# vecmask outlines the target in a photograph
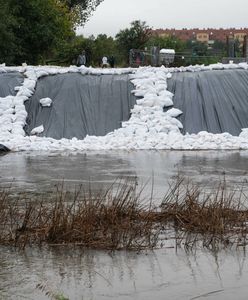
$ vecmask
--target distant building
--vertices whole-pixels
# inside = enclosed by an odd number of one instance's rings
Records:
[[[209,40],[209,35],[208,33],[198,32],[200,33],[196,33],[195,37],[197,41],[205,43],[209,43],[210,39]]]
[[[234,35],[234,39],[237,40],[242,44],[244,43],[245,36],[248,35],[248,33],[244,32],[235,32]]]
[[[153,34],[159,36],[163,37],[174,36],[178,38],[183,41],[195,40],[201,42],[208,44],[210,46],[217,40],[219,41],[226,42],[227,38],[228,37],[232,36],[234,40],[238,40],[240,44],[240,47],[242,47],[244,43],[245,36],[248,36],[248,28],[244,28],[238,29],[234,28],[224,29],[223,28],[217,29],[210,28],[206,29],[198,29],[200,28],[188,29],[185,28],[180,30],[176,29],[157,29],[152,31]]]

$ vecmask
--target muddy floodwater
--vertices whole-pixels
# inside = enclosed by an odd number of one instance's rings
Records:
[[[55,249],[49,248],[44,250],[30,249],[18,252],[10,249],[0,248],[0,299],[34,299],[39,300],[50,299],[45,293],[57,295],[62,294],[72,300],[115,299],[125,300],[138,299],[145,300],[156,299],[160,300],[169,299],[231,299],[247,300],[248,288],[247,282],[248,274],[248,266],[245,252],[241,250],[225,251],[216,254],[199,250],[194,253],[187,253],[181,249],[176,252],[174,248],[162,249],[139,254],[135,253],[119,252],[113,253],[101,251],[83,251],[76,248],[65,248],[61,247]],[[43,292],[38,287],[39,285],[43,287]]]
[[[159,299],[247,299],[248,291],[248,263],[245,249],[241,247],[223,250],[217,252],[201,249],[196,249],[188,254],[184,249],[176,249],[173,240],[165,248],[139,253],[122,251],[113,253],[105,251],[82,250],[76,247],[46,247],[41,249],[34,247],[22,251],[7,247],[0,247],[0,299],[35,299],[39,300],[48,299],[62,294],[70,300],[127,299]],[[11,153],[0,157],[0,178],[1,186],[8,187],[16,194],[20,191],[24,191],[41,194],[55,190],[55,185],[64,181],[65,189],[74,189],[77,185],[82,184],[87,187],[90,183],[94,188],[109,187],[117,177],[135,178],[139,186],[145,185],[145,193],[149,195],[152,185],[154,190],[154,202],[159,201],[166,191],[170,180],[177,176],[178,172],[208,189],[218,184],[223,178],[231,188],[243,182],[246,189],[248,177],[248,151],[218,151],[185,152],[175,151],[112,151],[108,152],[62,153]]]
[[[1,186],[7,187],[11,186],[13,191],[23,190],[38,193],[50,192],[55,190],[55,185],[63,181],[65,188],[74,190],[77,185],[81,184],[87,188],[91,182],[91,188],[109,187],[117,178],[136,178],[140,187],[145,187],[145,194],[150,196],[151,187],[153,186],[154,193],[153,197],[159,201],[161,197],[165,194],[172,179],[176,177],[179,173],[189,178],[194,182],[198,183],[207,188],[211,188],[219,183],[220,181],[225,179],[230,186],[235,186],[243,182],[246,183],[248,179],[248,151],[235,152],[229,151],[134,151],[130,152],[124,151],[109,151],[107,152],[63,153],[45,153],[35,152],[11,153],[0,157],[0,178]]]

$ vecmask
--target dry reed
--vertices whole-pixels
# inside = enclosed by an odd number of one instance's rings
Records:
[[[206,247],[212,248],[219,243],[225,246],[229,245],[246,246],[248,227],[248,210],[241,200],[246,198],[242,188],[239,193],[229,191],[225,181],[221,182],[218,188],[208,193],[204,192],[199,186],[191,184],[179,176],[172,185],[162,201],[161,207],[152,207],[151,202],[144,206],[135,181],[120,182],[117,189],[114,185],[108,189],[94,193],[90,187],[87,192],[80,187],[73,194],[63,190],[63,186],[57,189],[51,202],[46,200],[44,195],[42,200],[33,196],[31,199],[21,196],[16,200],[11,199],[10,194],[11,190],[0,190],[0,244],[14,245],[23,248],[29,245],[37,245],[48,244],[52,245],[75,244],[90,248],[115,250],[122,249],[134,250],[151,249],[159,246],[162,238],[167,238],[168,230],[173,230],[177,245],[184,244],[185,248],[194,246],[199,241]]]
[[[14,201],[9,201],[9,192],[3,191],[0,195],[0,243],[5,244],[12,244],[23,248],[28,245],[48,243],[53,245],[68,244],[74,243],[86,247],[101,249],[130,249],[139,250],[147,248],[153,248],[157,243],[157,233],[154,229],[154,223],[149,216],[149,210],[141,219],[141,214],[146,208],[140,202],[135,183],[127,182],[118,186],[117,190],[112,187],[105,191],[101,191],[97,193],[93,193],[90,187],[87,193],[80,188],[73,194],[63,191],[63,188],[57,189],[53,201],[49,202],[37,199],[27,200],[23,203],[21,198]]]

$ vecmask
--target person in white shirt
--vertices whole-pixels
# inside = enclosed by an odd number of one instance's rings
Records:
[[[102,68],[107,68],[109,66],[108,62],[108,58],[105,56],[103,56],[102,59]]]

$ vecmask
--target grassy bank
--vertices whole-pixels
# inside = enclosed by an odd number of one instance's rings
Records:
[[[99,249],[118,250],[122,249],[133,250],[153,249],[161,246],[169,239],[174,239],[176,248],[182,246],[189,248],[199,245],[210,248],[233,246],[246,246],[248,229],[248,210],[245,204],[247,198],[242,188],[234,192],[229,190],[225,181],[221,182],[218,187],[207,193],[198,186],[188,182],[184,178],[178,177],[171,185],[159,206],[153,206],[152,198],[145,201],[141,196],[141,192],[137,188],[136,182],[129,180],[115,184],[108,189],[95,192],[89,187],[86,191],[79,187],[73,194],[65,191],[62,186],[58,187],[50,200],[46,199],[46,195],[40,196],[20,194],[14,201],[11,195],[11,189],[0,189],[0,244],[23,248],[27,246],[48,244],[53,245],[75,244],[85,247]]]

